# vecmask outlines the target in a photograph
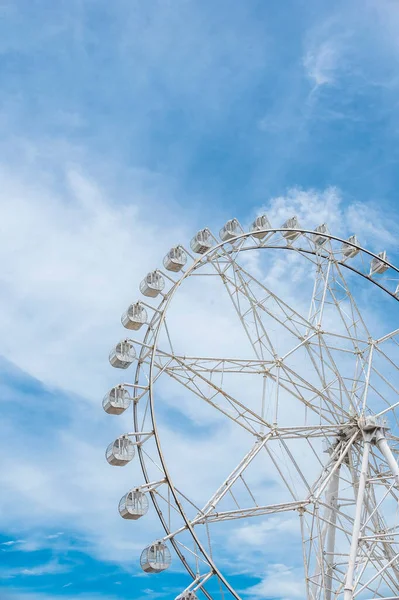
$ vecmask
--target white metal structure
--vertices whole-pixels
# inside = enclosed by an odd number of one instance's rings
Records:
[[[376,254],[360,246],[356,236],[342,238],[330,234],[325,224],[312,229],[301,228],[295,216],[275,229],[263,214],[245,234],[232,219],[221,230],[222,243],[205,228],[192,238],[191,251],[178,245],[188,258],[174,279],[158,270],[154,271],[166,287],[160,302],[153,306],[144,336],[126,341],[137,350],[136,368],[128,387],[133,398],[133,433],[125,434],[110,446],[106,457],[111,464],[126,464],[136,447],[144,482],[132,489],[140,500],[151,498],[165,535],[143,551],[140,564],[146,573],[158,573],[170,567],[172,547],[191,577],[179,600],[242,598],[228,571],[223,573],[219,564],[233,563],[244,571],[243,561],[253,564],[255,555],[261,557],[260,565],[270,563],[286,543],[281,561],[302,568],[303,597],[309,600],[367,600],[399,598],[399,417],[399,348],[398,309],[399,269],[387,261],[386,253]],[[172,454],[180,436],[162,438],[162,412],[168,393],[177,398],[175,406],[193,407],[197,421],[206,409],[214,417],[205,422],[206,438],[229,446],[226,451],[213,452],[202,470],[207,445],[202,440],[201,451],[187,452],[188,467],[180,483],[172,461],[184,460],[183,452]],[[181,309],[176,296],[191,286],[199,307],[198,314],[224,296],[219,321],[195,323],[195,341],[209,340],[230,307],[244,341],[234,345],[236,329],[233,323],[214,338],[228,349],[224,355],[186,352],[171,325],[180,323]],[[264,524],[271,539],[274,523],[291,523],[284,543],[284,528],[278,528],[278,543],[260,542],[251,555],[240,552],[242,525]],[[138,518],[139,507],[130,492],[121,499],[120,512],[124,518]],[[146,279],[141,287],[145,296],[154,281]],[[219,467],[225,461],[223,478],[218,479]],[[205,304],[206,290],[212,300]],[[188,307],[188,314],[193,316],[194,306]],[[275,597],[281,597],[276,583]]]

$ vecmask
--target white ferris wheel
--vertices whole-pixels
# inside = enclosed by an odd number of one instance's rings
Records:
[[[105,412],[116,415],[133,410],[133,426],[108,446],[105,456],[111,465],[124,466],[134,459],[142,475],[119,501],[119,513],[127,521],[145,517],[151,502],[161,522],[157,536],[141,553],[140,565],[146,573],[158,573],[169,568],[183,565],[189,576],[183,576],[178,600],[247,598],[239,574],[260,571],[273,554],[280,561],[282,551],[303,571],[301,597],[313,600],[399,598],[399,363],[399,330],[385,324],[398,322],[399,269],[390,264],[385,251],[376,254],[360,246],[355,234],[345,240],[330,234],[325,223],[311,230],[302,228],[295,216],[276,229],[263,214],[246,233],[235,218],[224,224],[218,240],[208,228],[197,232],[188,248],[180,245],[171,249],[163,260],[163,268],[150,272],[139,285],[143,299],[131,304],[122,317],[122,324],[134,334],[121,340],[110,353],[111,366],[122,369],[135,365],[135,376],[111,389],[102,402]],[[242,528],[254,525],[268,534],[248,550],[242,550]],[[197,443],[181,448],[181,414],[188,410],[187,429]],[[274,590],[263,597],[279,597],[283,582],[276,576]],[[290,528],[280,527],[289,518]]]

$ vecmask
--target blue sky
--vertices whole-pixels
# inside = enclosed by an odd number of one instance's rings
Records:
[[[1,349],[0,376],[2,415],[0,426],[0,597],[5,600],[53,600],[58,597],[87,600],[172,598],[180,591],[182,574],[178,568],[161,578],[144,578],[136,565],[146,530],[133,530],[117,516],[116,505],[126,485],[126,473],[113,473],[102,457],[107,443],[120,432],[120,426],[102,412],[100,399],[113,381],[106,354],[119,334],[118,320],[143,276],[175,241],[187,240],[202,226],[218,228],[234,215],[247,224],[263,206],[280,221],[295,211],[312,226],[326,219],[339,236],[350,224],[361,228],[362,240],[395,253],[398,217],[399,99],[399,4],[384,0],[358,2],[185,0],[0,0],[0,163],[1,243],[0,329]],[[235,576],[238,589],[258,584],[256,576],[246,573]],[[297,564],[288,566],[286,581],[295,580]],[[157,525],[154,515],[147,528],[155,535]]]

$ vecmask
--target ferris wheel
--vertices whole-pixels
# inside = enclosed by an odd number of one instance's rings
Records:
[[[399,598],[399,329],[389,326],[398,322],[399,270],[389,262],[385,250],[377,254],[362,247],[355,235],[344,240],[331,234],[325,223],[313,229],[304,229],[293,216],[277,229],[261,214],[246,233],[236,218],[225,223],[217,239],[208,228],[197,232],[188,247],[176,246],[165,255],[162,268],[150,272],[139,285],[143,298],[131,304],[121,318],[124,327],[133,332],[116,344],[109,357],[112,366],[120,369],[135,368],[134,376],[110,389],[102,402],[105,412],[116,415],[133,411],[132,430],[122,434],[107,447],[106,460],[114,466],[139,465],[143,480],[133,482],[118,504],[121,517],[133,521],[144,517],[152,505],[160,520],[159,533],[141,553],[140,564],[145,573],[159,573],[182,564],[187,572],[177,600],[245,598],[256,594],[243,588],[243,574],[261,574],[267,564],[286,555],[302,571],[302,589],[294,596],[315,600]],[[281,597],[285,582],[276,575],[273,590],[258,588],[257,597]],[[251,551],[243,548],[243,535],[252,532]]]

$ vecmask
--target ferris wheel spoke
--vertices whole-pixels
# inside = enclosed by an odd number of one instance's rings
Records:
[[[175,356],[173,357],[162,352],[157,355],[156,366],[177,382],[181,384],[192,393],[203,400],[246,429],[251,433],[255,435],[259,435],[259,427],[266,427],[270,429],[271,425],[260,415],[250,408],[248,405],[234,397],[224,389],[223,370],[215,371],[209,371],[199,368],[197,362],[188,360],[184,357]],[[219,381],[211,378],[215,373],[219,376]],[[253,365],[257,369],[260,367],[256,360]],[[245,363],[248,367],[248,361],[243,361],[243,367]]]
[[[296,501],[291,502],[262,506],[255,506],[248,508],[241,508],[229,511],[213,512],[206,516],[201,517],[192,524],[198,524],[211,523],[239,519],[262,516],[292,511],[296,511],[302,509],[306,506],[306,502]]]
[[[396,329],[391,332],[383,336],[376,340],[375,339],[375,344],[378,345],[382,344],[384,342],[389,340],[393,340],[398,346],[399,345],[399,341],[393,339],[397,337],[395,336],[399,336],[399,329]]]
[[[349,413],[342,410],[342,408],[335,400],[330,393],[329,386],[325,381],[323,387],[319,389],[304,378],[292,368],[281,362],[282,369],[287,376],[288,380],[298,393],[299,390],[305,390],[313,395],[306,399],[301,392],[299,395],[300,399],[307,407],[311,409],[328,422],[333,423],[339,421],[339,417],[349,417]]]
[[[255,281],[246,279],[243,274],[247,275],[246,271],[240,267],[235,266],[233,271],[235,279],[232,279],[224,273],[223,281],[235,305],[237,311],[244,325],[248,318],[252,319],[257,327],[257,335],[256,339],[259,353],[260,343],[267,344],[265,348],[274,356],[276,352],[262,321],[262,314],[269,316],[294,337],[299,341],[303,341],[303,336],[297,326],[295,318],[297,314],[269,290],[261,284],[264,296],[259,300],[251,286]],[[275,311],[268,307],[268,303],[274,305]],[[247,306],[242,306],[243,302],[247,302]]]
[[[302,341],[303,332],[299,329],[309,325],[305,319],[291,307],[270,290],[261,282],[240,265],[239,265],[226,253],[227,266],[221,266],[217,260],[212,264],[219,274],[230,297],[241,322],[258,358],[264,358],[269,354],[273,357],[278,356],[264,325],[261,315],[267,315],[277,322],[287,331],[297,339]],[[233,275],[228,275],[231,270]],[[273,310],[268,305],[274,306]],[[254,292],[255,287],[258,293]]]
[[[399,368],[389,356],[383,351],[379,345],[375,345],[375,349],[378,356],[384,359],[391,369],[392,368],[398,375],[399,371]],[[390,399],[383,398],[383,401],[387,404],[387,408],[384,409],[377,413],[377,417],[381,417],[381,416],[394,411],[399,405],[399,401],[391,403]],[[395,396],[399,396],[399,390],[394,386],[392,382],[388,379],[378,370],[375,367],[373,370],[390,389]]]
[[[334,270],[336,274],[334,279],[335,287],[329,286],[329,292],[341,319],[343,325],[351,339],[361,339],[368,340],[371,336],[369,331],[343,274],[341,266],[336,261],[334,264]],[[346,309],[349,308],[349,315]]]
[[[372,357],[374,345],[369,344],[372,337],[364,321],[356,303],[348,287],[339,265],[335,263],[334,268],[337,274],[336,281],[337,284],[335,288],[329,286],[328,290],[340,321],[345,329],[353,347],[353,351],[356,358],[356,367],[353,379],[351,393],[351,403],[357,409],[364,409],[368,391],[368,375]]]
[[[315,278],[308,316],[307,320],[312,327],[317,329],[321,327],[325,303],[327,294],[332,262],[333,258],[329,255],[320,255],[318,252],[315,257]]]
[[[325,388],[329,391],[328,395],[329,401],[334,405],[335,409],[349,417],[348,411],[344,409],[343,400],[343,395],[347,399],[349,407],[353,407],[353,403],[351,394],[346,385],[339,368],[334,359],[323,334],[319,332],[315,341],[311,340],[308,346],[308,351],[313,354],[312,362],[317,373]],[[339,385],[339,396],[337,399],[333,393],[332,388],[337,382]],[[328,382],[329,377],[334,378]],[[313,360],[316,356],[317,361]]]
[[[158,349],[158,353],[163,356],[168,357],[174,360],[176,364],[168,367],[171,370],[179,371],[188,368],[203,373],[220,373],[224,374],[233,373],[264,374],[266,369],[273,368],[276,364],[275,360],[266,361],[257,359],[244,359],[228,358],[206,357],[198,357],[175,355],[162,350]]]
[[[324,306],[328,303],[335,307],[337,315],[347,334],[347,338],[351,343],[357,359],[357,367],[350,392],[346,387],[343,378],[340,378],[340,387],[349,401],[350,405],[356,409],[365,405],[368,389],[368,377],[369,363],[372,359],[372,348],[369,343],[371,337],[358,308],[349,289],[340,267],[336,260],[330,257],[328,261],[324,261],[324,269],[321,261],[318,265],[312,300],[312,305],[310,313],[317,316],[317,326],[322,329],[322,318]],[[328,351],[330,361],[334,360],[323,339],[324,351]],[[339,370],[334,364],[334,370],[339,374]],[[360,394],[362,399],[355,402]]]
[[[309,355],[318,377],[322,383],[325,394],[325,398],[333,409],[331,412],[333,420],[337,420],[337,411],[343,412],[342,402],[336,402],[330,389],[315,359],[321,360],[320,354],[315,353],[309,341],[317,332],[311,322],[302,318],[289,306],[281,300],[256,279],[248,274],[246,270],[234,263],[232,267],[234,275],[234,280],[230,278],[223,271],[223,281],[228,290],[229,294],[238,313],[257,356],[264,358],[267,352],[276,358],[278,355],[270,340],[261,317],[262,311],[271,317],[300,341],[296,348],[287,355],[291,355],[297,349],[303,346]],[[258,300],[250,287],[255,281],[266,295],[263,300]],[[277,315],[267,307],[267,301],[271,298],[278,307],[281,315]],[[240,299],[250,303],[250,308],[243,310]],[[350,397],[341,377],[340,384],[349,399]],[[296,326],[295,321],[302,325],[302,330]],[[304,339],[303,332],[303,327],[307,327]],[[252,318],[248,324],[248,317]],[[325,298],[325,289],[322,297]],[[326,288],[328,280],[324,284]],[[335,374],[340,372],[336,369]],[[344,415],[348,416],[347,410]]]
[[[342,410],[342,408],[334,399],[331,392],[330,387],[327,383],[325,375],[323,372],[326,362],[323,358],[321,350],[319,354],[314,351],[314,346],[312,339],[316,334],[320,344],[320,335],[317,331],[312,333],[312,329],[309,326],[304,339],[301,335],[301,343],[294,348],[289,354],[304,346],[310,357],[314,368],[318,377],[322,383],[325,391],[325,398],[334,408],[336,414],[337,409]],[[348,399],[350,398],[349,393],[342,379],[339,375],[339,370],[334,363],[334,369],[329,365],[335,376],[338,376],[338,379],[342,388],[345,392]],[[325,282],[323,278],[323,299],[325,296],[325,290],[328,279]],[[316,357],[320,363],[318,365],[315,359]],[[323,339],[323,344],[326,349],[327,347]],[[329,359],[332,360],[331,354],[329,352]],[[322,310],[321,308],[318,314],[322,314]],[[296,335],[300,335],[299,330]]]
[[[293,325],[290,329],[287,325],[287,330],[292,333],[295,329],[295,335],[301,339],[303,336],[303,328],[307,327],[312,330],[315,329],[310,321],[298,312],[290,305],[276,294],[250,273],[241,265],[234,263],[233,268],[240,276],[240,280],[244,286],[250,289],[256,299],[256,295],[251,287],[252,286],[258,288],[264,292],[265,301],[260,303],[260,308],[264,307],[266,300],[273,301],[275,305],[279,310],[281,315],[285,320],[282,324],[289,323]]]
[[[248,452],[214,493],[192,521],[195,523],[200,519],[207,518],[209,514],[215,511],[216,507],[242,476],[245,471],[268,442],[272,436],[272,433],[268,433],[263,439],[258,439]]]

